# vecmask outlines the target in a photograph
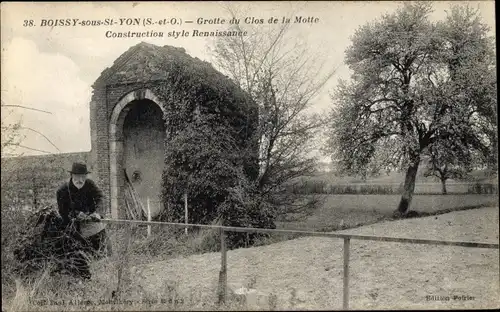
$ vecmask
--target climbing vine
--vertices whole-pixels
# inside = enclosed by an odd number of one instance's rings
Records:
[[[274,227],[273,216],[263,203],[258,200],[259,196],[252,196],[257,192],[256,181],[258,173],[258,147],[254,140],[258,119],[257,106],[237,85],[214,69],[210,64],[190,57],[182,51],[172,50],[165,54],[162,61],[157,63],[157,71],[163,73],[162,79],[149,86],[165,105],[164,121],[166,125],[165,160],[162,179],[162,199],[165,209],[158,218],[175,222],[184,222],[184,193],[188,198],[189,223],[207,224],[218,221],[222,224],[232,226]],[[242,234],[235,233],[228,236],[230,247],[240,246],[255,238]]]

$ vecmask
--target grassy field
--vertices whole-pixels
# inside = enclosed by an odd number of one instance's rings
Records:
[[[289,222],[279,222],[279,228],[288,229],[308,229],[318,231],[331,231],[339,229],[355,227],[366,224],[370,224],[391,217],[398,204],[401,197],[400,195],[325,195],[323,204],[313,212],[305,220]],[[498,206],[498,195],[477,195],[465,194],[463,195],[415,195],[412,204],[411,209],[421,213],[426,213],[430,214],[460,209],[487,206]]]
[[[219,244],[218,232],[211,230],[178,238],[174,237],[168,228],[163,227],[164,233],[153,228],[153,236],[145,239],[146,227],[141,227],[133,236],[132,246],[124,253],[123,245],[115,245],[115,254],[110,258],[92,264],[92,270],[96,277],[90,282],[79,285],[70,277],[57,275],[53,277],[45,274],[30,284],[14,285],[12,280],[2,286],[3,306],[9,307],[9,311],[23,311],[27,310],[52,311],[58,307],[66,310],[85,311],[118,309],[123,310],[164,310],[245,309],[237,303],[233,306],[219,307],[206,297],[215,294],[217,275],[195,271],[207,267],[208,263],[216,269],[220,262],[220,254],[216,252]],[[384,195],[335,195],[324,197],[324,204],[317,209],[304,221],[280,223],[279,228],[331,231],[338,229],[356,227],[390,218],[400,196]],[[493,195],[450,195],[418,196],[414,197],[412,209],[429,213],[434,213],[480,206],[498,206],[498,198]],[[165,272],[171,270],[170,266],[151,270],[136,281],[136,271],[131,267],[154,265],[160,261],[173,261],[181,266],[190,268],[182,272],[191,272],[188,276],[205,276],[196,281],[201,287],[210,289],[209,293],[202,293],[189,298],[184,298],[185,289],[179,276],[180,272],[159,278],[158,272]],[[280,256],[284,256],[288,251],[290,259],[296,259],[301,251],[295,245],[294,241],[282,242],[292,236],[280,235],[263,241],[260,248],[269,248],[268,256],[277,253],[273,246],[286,246],[268,244],[280,241],[290,248]],[[107,304],[111,299],[111,294],[118,284],[118,279],[125,289],[121,299],[124,304]],[[240,276],[231,268],[232,278],[252,285],[254,278],[258,283],[259,278],[248,275]],[[292,300],[285,293],[276,303],[276,309],[295,300],[292,293]],[[119,230],[111,233],[115,243],[126,240],[123,231]],[[281,270],[288,270],[297,274],[301,269],[287,261],[292,267],[285,268],[283,264]],[[166,305],[150,305],[143,302],[156,302],[164,299],[168,300]],[[255,248],[244,248],[233,251],[239,253],[244,253]],[[122,268],[128,273],[119,279],[117,272],[121,272]],[[232,265],[239,264],[231,257],[228,262]],[[277,283],[274,291],[285,290]],[[384,235],[391,236],[396,234],[389,231]],[[175,302],[180,297],[187,301]],[[133,299],[134,304],[129,304],[127,299]],[[256,261],[253,266],[266,261]],[[198,260],[186,261],[187,257]],[[30,305],[30,298],[36,301]],[[211,260],[206,262],[206,254]],[[84,302],[94,302],[90,306]],[[205,250],[208,246],[213,250]],[[312,305],[319,304],[313,301]],[[70,303],[72,299],[76,304]]]

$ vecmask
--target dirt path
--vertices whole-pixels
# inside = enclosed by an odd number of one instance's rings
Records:
[[[446,246],[436,246],[352,240],[351,245],[351,257],[350,308],[355,309],[401,309],[500,308],[499,279],[499,251],[495,249],[469,248]],[[266,295],[273,294],[277,297],[276,309],[342,309],[342,266],[343,242],[338,239],[307,237],[261,247],[228,251],[228,283],[232,289],[249,285]],[[499,211],[496,207],[454,212],[437,216],[380,223],[340,232],[373,235],[431,239],[474,241],[499,243]],[[133,275],[143,277],[136,280],[134,287],[146,293],[156,293],[160,298],[169,286],[175,286],[186,302],[191,302],[190,308],[204,308],[202,302],[214,302],[220,266],[220,253],[208,253],[135,267]],[[458,300],[455,295],[469,300]]]

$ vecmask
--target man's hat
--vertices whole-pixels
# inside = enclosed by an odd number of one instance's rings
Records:
[[[73,174],[86,174],[90,173],[87,169],[87,167],[85,163],[79,162],[74,162],[70,171],[69,172]]]

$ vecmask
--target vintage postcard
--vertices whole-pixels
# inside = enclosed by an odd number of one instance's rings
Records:
[[[6,2],[1,3],[1,133],[2,311],[299,310],[379,310],[500,308],[496,42],[494,1],[305,1],[225,2]]]

